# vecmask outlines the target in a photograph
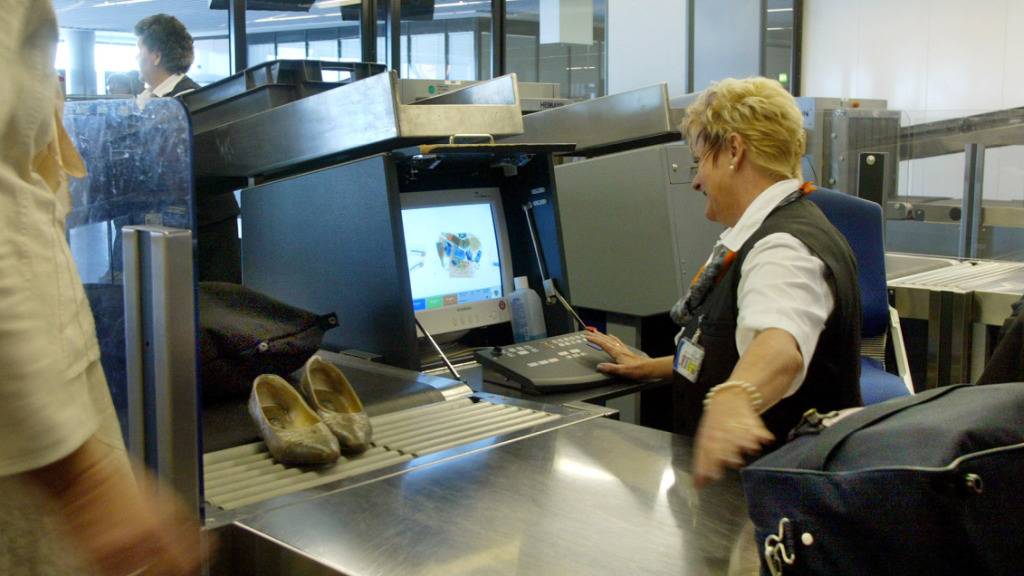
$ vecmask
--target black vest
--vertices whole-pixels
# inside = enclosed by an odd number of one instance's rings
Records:
[[[165,95],[165,97],[175,97],[186,91],[199,89],[201,86],[186,75],[174,86],[170,92]]]
[[[815,408],[822,412],[862,405],[859,383],[859,363],[861,310],[856,261],[843,235],[833,227],[818,208],[808,200],[802,198],[775,209],[740,249],[727,272],[697,309],[693,319],[685,328],[684,337],[691,338],[700,322],[701,334],[698,342],[706,352],[696,384],[675,373],[674,378],[674,427],[676,432],[694,435],[703,410],[703,398],[710,388],[727,380],[740,357],[735,342],[738,288],[744,260],[757,242],[770,234],[784,232],[798,239],[825,264],[828,283],[835,298],[835,305],[820,337],[803,383],[796,393],[780,401],[762,415],[765,425],[776,436],[776,443],[769,450],[785,442],[789,432],[808,408]]]

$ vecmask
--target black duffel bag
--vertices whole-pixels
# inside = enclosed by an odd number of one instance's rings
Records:
[[[1024,574],[1024,382],[981,386],[957,386],[940,388],[867,407],[824,427],[809,413],[792,441],[742,470],[742,479],[762,558],[762,574],[820,574],[835,575],[892,574]]]
[[[336,314],[320,315],[286,304],[257,291],[237,284],[217,282],[201,282],[199,286],[200,370],[203,400],[244,399],[249,395],[254,377],[264,373],[276,374],[285,377],[299,368],[318,350],[325,332],[337,325]]]

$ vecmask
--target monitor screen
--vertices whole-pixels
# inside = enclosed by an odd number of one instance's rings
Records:
[[[496,188],[406,193],[402,194],[402,217],[413,309],[421,323],[432,333],[443,333],[492,324],[508,320],[505,298],[510,290],[511,273],[507,239],[499,192]]]

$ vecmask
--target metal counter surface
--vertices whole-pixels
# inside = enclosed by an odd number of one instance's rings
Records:
[[[691,487],[689,440],[684,437],[599,418],[486,450],[442,460],[398,475],[241,519],[222,538],[223,547],[246,551],[232,559],[231,573],[262,574],[713,574],[723,572],[730,545],[745,516],[742,494],[735,476],[700,492],[699,500]]]

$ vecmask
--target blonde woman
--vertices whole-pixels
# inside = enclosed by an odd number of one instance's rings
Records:
[[[598,369],[632,379],[674,378],[674,424],[676,431],[695,435],[693,474],[698,489],[721,477],[727,469],[741,468],[748,458],[779,445],[809,407],[825,411],[860,405],[858,352],[860,345],[860,300],[855,259],[844,238],[804,196],[814,188],[801,181],[800,161],[806,144],[801,114],[792,98],[777,82],[765,78],[727,79],[712,85],[688,108],[682,127],[699,169],[691,187],[707,198],[705,217],[727,227],[686,296],[673,307],[672,317],[680,326],[675,357],[650,358],[633,355],[614,337],[597,333],[588,336],[614,358]]]

